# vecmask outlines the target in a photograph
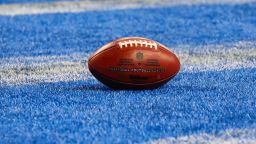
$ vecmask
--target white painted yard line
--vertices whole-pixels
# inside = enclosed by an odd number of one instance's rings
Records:
[[[98,10],[105,10],[124,9],[135,8],[144,7],[167,6],[179,5],[184,4],[188,5],[199,4],[226,4],[224,3],[233,4],[255,2],[255,0],[213,0],[215,1],[209,0],[155,0],[131,0],[129,1],[121,0],[117,2],[116,0],[109,0],[95,1],[91,0],[89,1],[68,1],[58,2],[42,3],[38,3],[16,4],[8,4],[0,5],[0,15],[12,16],[19,15],[45,14],[48,13],[75,13],[87,11]]]
[[[18,63],[19,66],[24,66],[40,65],[47,65],[52,64],[56,62],[60,63],[63,62],[83,62],[87,60],[90,54],[86,53],[73,53],[69,55],[60,55],[42,56],[35,56],[26,57],[22,56],[20,57],[16,57],[2,58],[0,62],[0,68],[9,67],[16,67]]]
[[[58,56],[50,56],[28,57],[22,57],[6,58],[0,59],[0,84],[21,84],[26,83],[49,82],[67,81],[78,80],[84,80],[92,77],[88,69],[87,65],[87,61],[90,54],[86,53],[74,53],[74,54]],[[192,48],[188,46],[181,46],[174,48],[176,53],[180,59],[182,68],[180,72],[185,72],[194,73],[204,71],[217,71],[238,69],[245,68],[256,68],[256,42],[240,42],[230,46],[229,48],[223,45],[211,45]]]
[[[191,46],[180,46],[177,48],[175,48],[177,54],[181,60],[182,66],[182,70],[188,72],[209,71],[220,71],[230,69],[251,68],[255,68],[256,66],[256,42],[238,42],[238,43],[226,45],[211,45],[195,47],[192,50],[188,48]]]
[[[0,66],[0,84],[23,84],[27,83],[48,82],[68,81],[81,80],[86,80],[90,74],[86,62],[88,58],[89,54],[70,54],[72,55],[58,56],[48,56],[30,57],[6,58],[2,59]]]
[[[163,138],[158,140],[147,142],[145,143],[152,144],[188,144],[186,143],[193,144],[203,143],[212,144],[255,144],[256,142],[256,129],[251,129],[245,128],[247,129],[232,129],[224,130],[215,135],[213,134],[202,133],[198,134],[190,135],[186,136],[174,137]]]

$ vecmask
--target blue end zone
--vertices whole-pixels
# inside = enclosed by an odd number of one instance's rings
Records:
[[[74,14],[50,14],[25,16],[5,17],[1,16],[0,27],[0,46],[1,50],[0,57],[21,56],[27,56],[68,54],[74,52],[92,52],[104,44],[120,37],[131,36],[141,36],[150,38],[158,41],[170,47],[187,44],[192,45],[218,44],[233,43],[240,41],[251,41],[256,40],[256,14],[255,12],[256,6],[255,2],[250,4],[234,5],[201,5],[185,6],[185,5],[166,8],[155,8],[141,9],[123,10],[96,12],[97,11]]]
[[[62,82],[56,83],[44,83],[36,85],[20,86],[0,86],[0,115],[5,117],[0,119],[0,143],[13,142],[26,143],[39,142],[55,142],[59,143],[58,139],[62,139],[66,143],[83,141],[88,143],[95,142],[113,143],[120,142],[125,143],[129,141],[136,142],[141,142],[159,138],[172,136],[174,137],[200,133],[205,132],[210,134],[214,134],[221,130],[233,128],[256,128],[255,86],[256,80],[256,69],[229,70],[220,72],[181,73],[166,85],[157,90],[133,91],[115,91],[111,90],[94,80],[72,82],[66,83]]]

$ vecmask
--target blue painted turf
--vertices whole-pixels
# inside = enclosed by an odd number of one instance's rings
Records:
[[[166,85],[158,89],[139,91],[116,91],[109,89],[91,77],[84,81],[41,83],[36,83],[20,85],[0,85],[0,143],[62,143],[91,142],[114,143],[143,142],[160,138],[184,136],[206,132],[213,135],[222,130],[233,129],[256,128],[256,68],[242,68],[235,70],[195,72],[191,73],[182,71]],[[51,14],[16,16],[12,17],[6,16],[0,16],[0,58],[7,57],[37,56],[42,55],[46,56],[68,54],[80,52],[92,52],[105,43],[117,38],[127,36],[141,36],[153,39],[174,48],[180,45],[188,45],[192,48],[199,45],[220,44],[224,45],[241,41],[256,41],[256,3],[236,5],[210,5],[176,6],[172,7],[105,11],[98,12],[94,11],[74,14]]]
[[[120,37],[129,36],[138,36],[147,37],[158,41],[170,47],[187,44],[192,45],[221,44],[242,41],[251,41],[256,40],[256,4],[252,4],[234,5],[209,5],[187,6],[178,6],[167,8],[156,8],[108,11],[98,12],[88,12],[76,14],[52,14],[6,17],[1,16],[0,27],[0,46],[2,50],[0,57],[19,56],[26,56],[66,54],[73,52],[92,52],[104,44]]]
[[[2,86],[0,93],[0,114],[2,117],[0,120],[0,142],[17,142],[21,143],[26,142],[51,142],[58,141],[59,137],[68,143],[73,142],[85,141],[89,143],[93,141],[110,143],[117,142],[141,142],[163,137],[172,136],[180,136],[205,132],[214,134],[221,130],[232,128],[256,128],[256,108],[255,97],[256,69],[242,69],[240,70],[230,70],[218,72],[181,73],[169,83],[159,89],[142,91],[114,91],[107,88],[98,82],[94,80],[72,82],[66,83],[62,82],[56,83],[44,83],[36,85],[14,86]]]

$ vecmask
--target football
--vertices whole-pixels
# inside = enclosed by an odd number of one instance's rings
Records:
[[[109,87],[116,89],[151,89],[156,88],[164,84],[174,77],[178,73],[180,68],[180,64],[179,60],[176,55],[172,52],[165,46],[155,41],[146,38],[136,37],[128,37],[115,40],[105,45],[92,54],[88,60],[88,67],[93,76],[103,83]]]

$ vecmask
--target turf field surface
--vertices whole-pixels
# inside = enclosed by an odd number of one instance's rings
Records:
[[[61,5],[67,1],[0,1],[0,64],[0,143],[225,143],[256,143],[256,85],[256,3],[252,1],[223,1],[219,2],[197,1],[192,3],[188,1],[161,1],[157,3],[153,1],[141,1],[121,2],[122,8],[114,7],[102,7],[102,1],[68,1],[69,4],[86,3],[82,8],[77,6],[77,10]],[[140,36],[153,39],[166,45],[177,54],[182,63],[182,68],[179,74],[172,80],[158,89],[152,90],[134,91],[128,90],[114,91],[104,86],[91,75],[87,67],[87,59],[95,50],[104,44],[118,38],[127,36]],[[44,11],[39,10],[43,4],[50,7]],[[34,10],[30,12],[25,9],[29,4]],[[86,5],[93,2],[93,7]],[[51,8],[58,7],[57,11]]]

